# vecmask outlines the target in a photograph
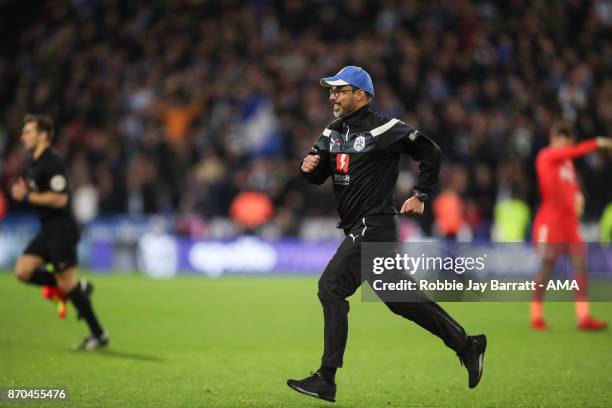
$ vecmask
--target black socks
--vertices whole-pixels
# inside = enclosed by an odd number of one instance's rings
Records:
[[[92,334],[97,337],[101,336],[103,334],[103,330],[98,321],[95,315],[89,298],[81,287],[79,282],[73,290],[67,293],[67,297],[71,300],[82,318],[84,318],[87,323]]]

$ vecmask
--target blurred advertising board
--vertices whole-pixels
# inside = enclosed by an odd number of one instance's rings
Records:
[[[181,274],[195,274],[212,277],[232,274],[236,275],[295,274],[317,275],[322,272],[337,248],[339,241],[329,239],[320,241],[297,238],[264,239],[255,235],[235,235],[222,238],[200,237],[190,237],[176,231],[174,219],[159,217],[117,217],[95,221],[88,225],[83,234],[79,249],[80,266],[96,273],[115,273],[139,271],[156,278],[168,278]],[[487,255],[487,274],[493,276],[534,276],[539,264],[539,257],[529,243],[455,243],[430,240],[425,242],[408,242],[404,244],[405,251],[420,256],[433,248],[441,254],[453,253],[457,256],[476,256],[482,253]],[[0,269],[12,269],[18,256],[36,232],[38,225],[34,217],[8,217],[0,225]],[[612,279],[612,245],[587,244],[589,274],[608,279]]]

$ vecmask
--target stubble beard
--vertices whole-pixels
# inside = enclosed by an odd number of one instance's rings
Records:
[[[334,104],[333,107],[333,113],[336,118],[341,118],[347,116],[347,112],[351,113],[354,109],[352,110],[348,108],[353,108],[353,104],[343,104],[345,105],[338,104]]]

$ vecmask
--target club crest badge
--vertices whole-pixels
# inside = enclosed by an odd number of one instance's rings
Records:
[[[65,190],[67,184],[67,180],[66,179],[63,175],[59,174],[53,176],[50,181],[50,188],[55,192],[61,192]]]
[[[362,151],[365,147],[365,137],[363,136],[358,136],[355,140],[354,144],[354,148],[356,152]]]

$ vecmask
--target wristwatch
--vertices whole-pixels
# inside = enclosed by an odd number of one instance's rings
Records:
[[[424,202],[428,199],[429,195],[429,194],[417,190],[413,190],[413,196],[415,197],[422,202]]]

